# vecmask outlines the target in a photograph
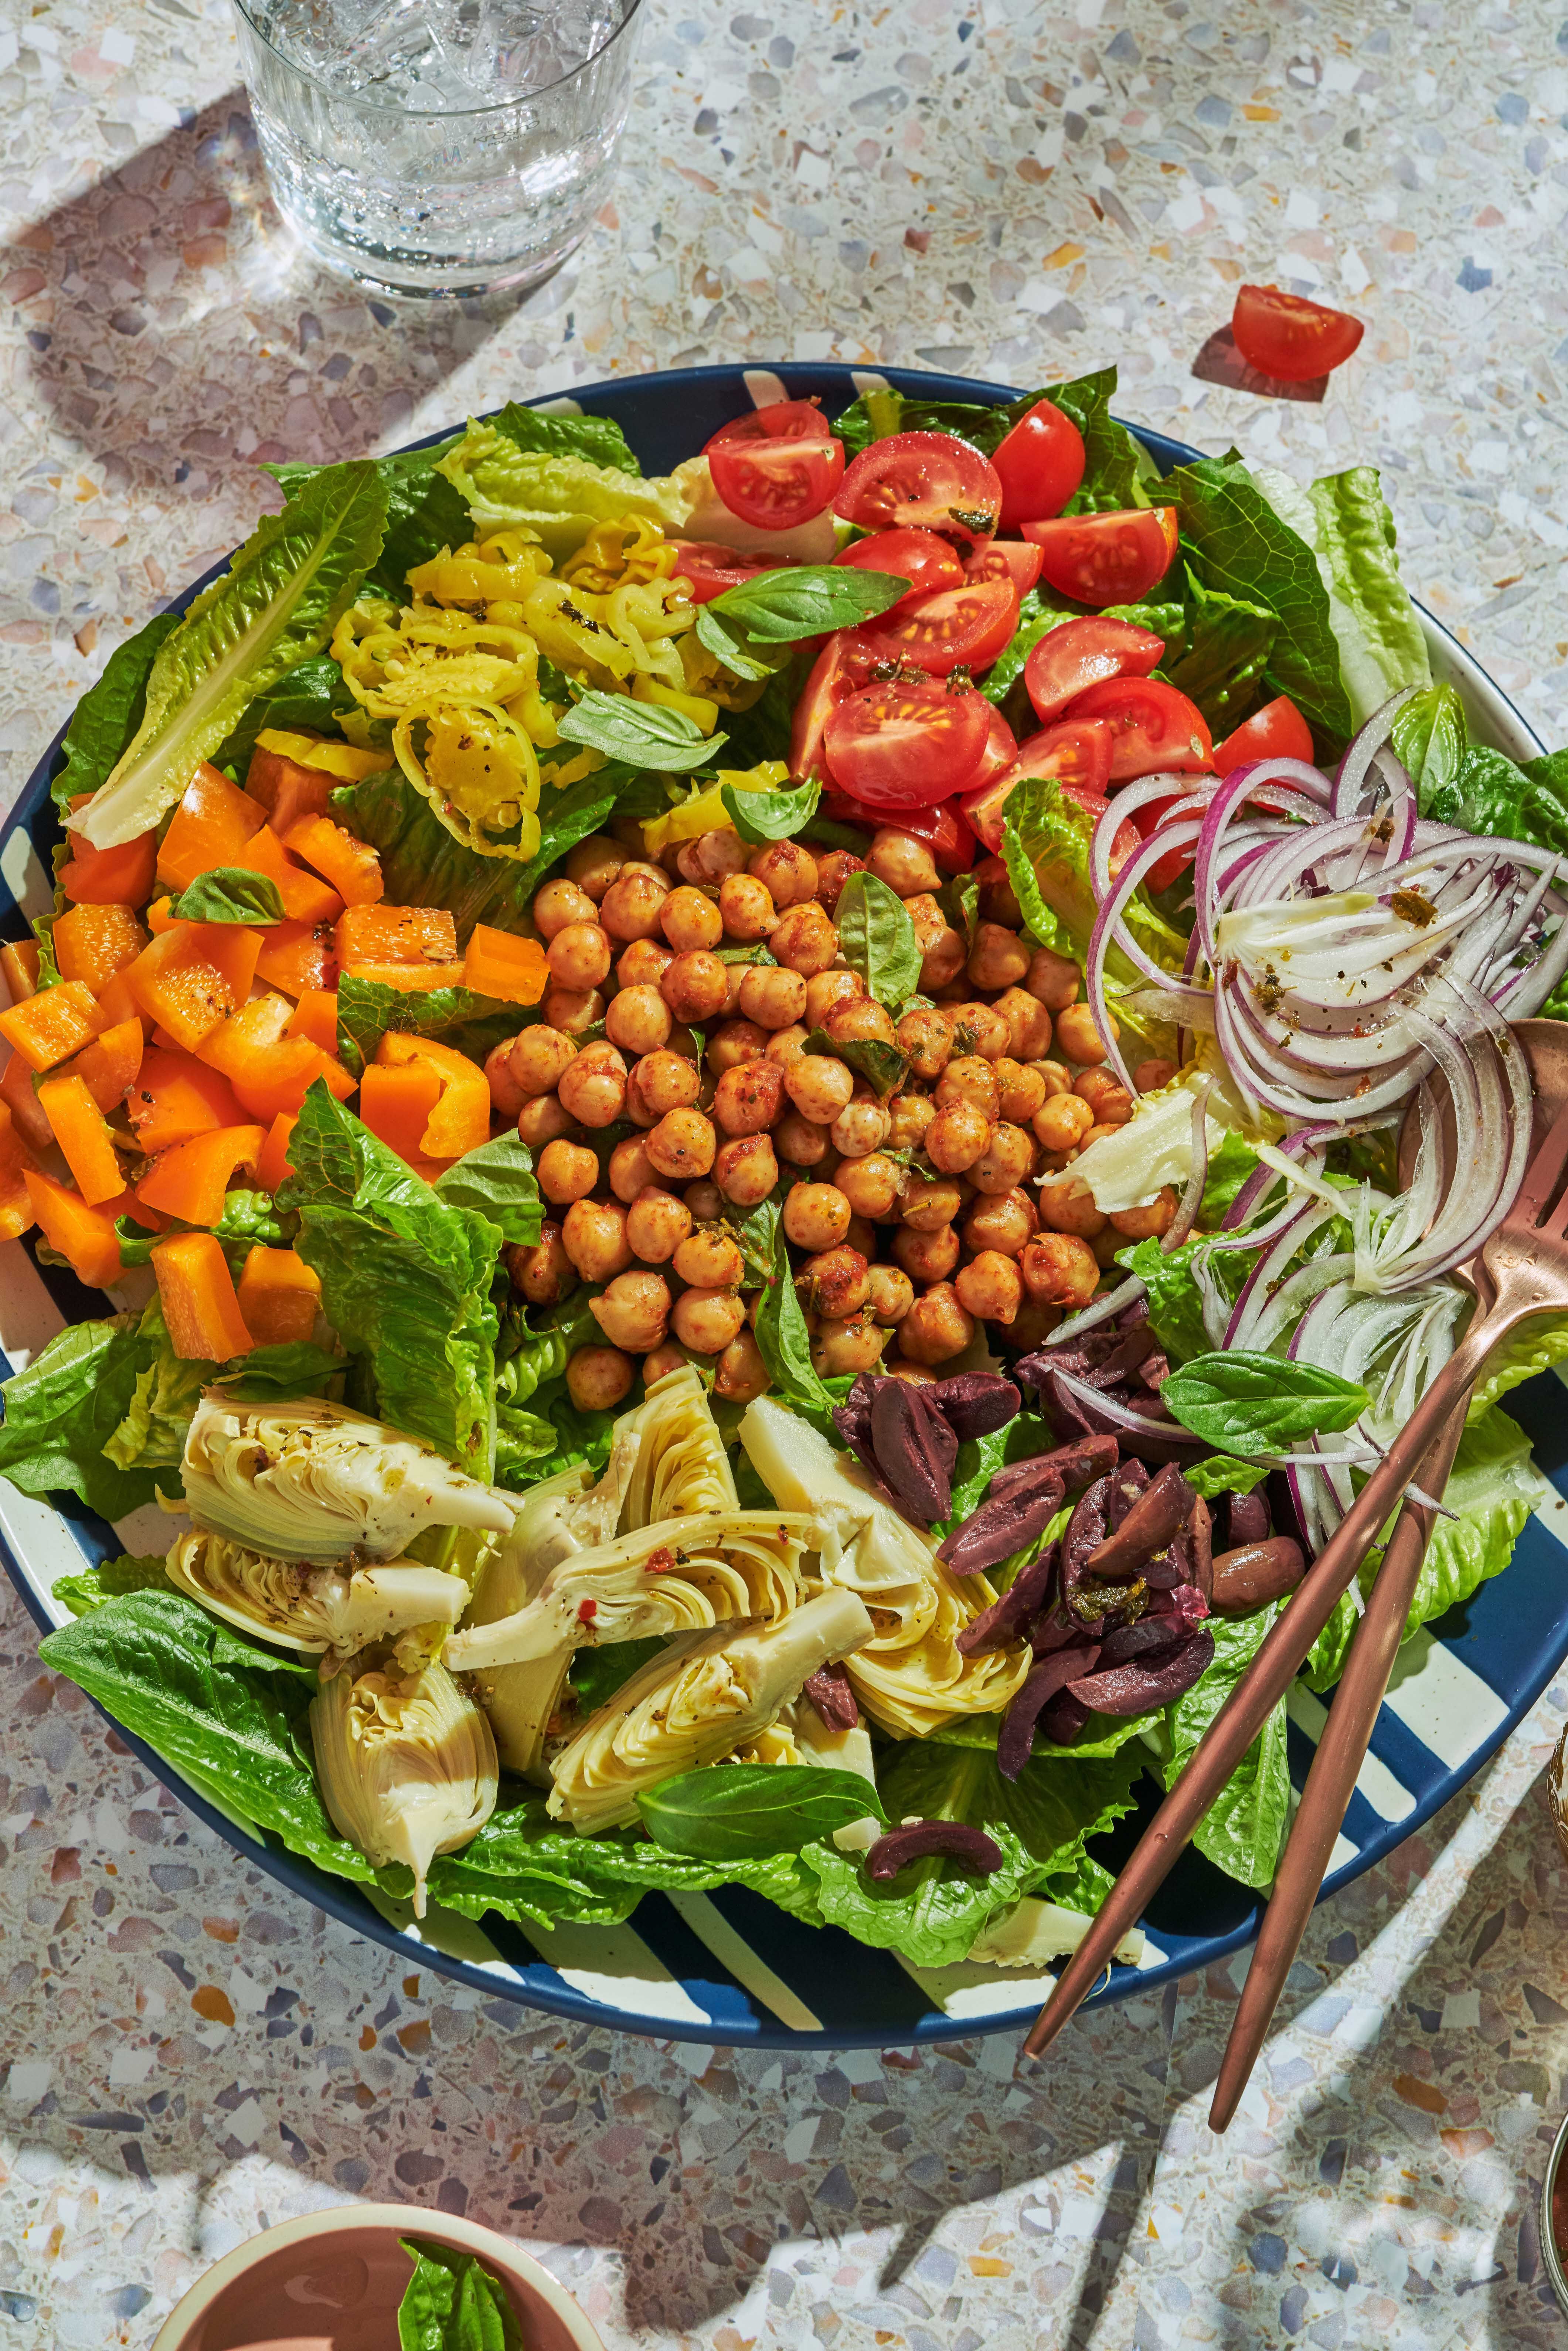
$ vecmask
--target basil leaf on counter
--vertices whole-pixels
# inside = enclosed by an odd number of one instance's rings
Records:
[[[805,1052],[840,1059],[871,1085],[883,1102],[902,1085],[908,1071],[908,1059],[899,1047],[883,1040],[860,1039],[834,1041],[822,1029],[815,1029],[808,1036],[802,1049]]]
[[[738,791],[729,783],[722,787],[722,801],[741,840],[752,846],[795,837],[814,816],[821,793],[821,780],[814,777],[791,789],[770,792]]]
[[[218,868],[198,877],[170,903],[171,918],[195,922],[263,926],[283,921],[285,911],[278,885],[266,875],[236,868]]]
[[[727,1765],[720,1769],[697,1769],[639,1793],[636,1802],[645,1827],[664,1849],[701,1859],[751,1859],[800,1849],[869,1814],[884,1823],[886,1816],[873,1783],[858,1772],[810,1765]]]
[[[686,772],[706,763],[728,738],[722,733],[706,737],[686,713],[663,705],[640,702],[629,695],[590,690],[559,720],[558,732],[562,738],[597,749],[610,758],[634,767],[664,772]]]
[[[839,565],[807,566],[801,565],[759,573],[712,599],[702,610],[740,628],[760,643],[781,643],[854,626],[888,610],[908,593],[911,582],[887,573]]]
[[[914,926],[904,903],[885,883],[865,872],[852,875],[839,896],[834,918],[845,963],[862,978],[869,994],[895,1014],[917,989],[923,957]]]
[[[415,2238],[399,2240],[402,2249],[414,2261],[414,2270],[398,2309],[398,2351],[522,2351],[522,2339],[510,2298],[504,2284],[474,2254],[443,2243]]]
[[[1236,1350],[1201,1354],[1170,1374],[1161,1389],[1162,1399],[1183,1425],[1215,1447],[1239,1454],[1277,1453],[1307,1436],[1347,1429],[1372,1403],[1367,1390],[1322,1367],[1260,1352]]]

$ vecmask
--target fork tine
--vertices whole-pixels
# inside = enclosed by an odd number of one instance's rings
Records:
[[[1563,1104],[1531,1157],[1521,1190],[1505,1223],[1534,1226],[1554,1193],[1568,1165],[1568,1102]]]

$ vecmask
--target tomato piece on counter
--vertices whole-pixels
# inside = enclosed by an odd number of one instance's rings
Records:
[[[874,660],[908,662],[934,675],[945,676],[959,666],[974,671],[988,667],[1010,641],[1018,625],[1019,600],[1009,580],[962,580],[958,586],[902,600],[894,609],[861,625],[857,634]]]
[[[1023,525],[1024,537],[1042,549],[1042,576],[1060,592],[1097,608],[1136,601],[1163,578],[1177,550],[1178,521],[1174,507],[1110,511]]]
[[[1045,727],[1025,740],[1009,768],[986,784],[963,795],[960,804],[965,816],[988,850],[999,854],[1002,842],[1004,805],[1014,788],[1028,777],[1056,780],[1069,796],[1082,801],[1084,794],[1103,807],[1111,773],[1113,738],[1112,728],[1103,721],[1072,720]]]
[[[874,533],[844,548],[832,559],[837,566],[867,569],[905,579],[909,583],[909,592],[894,610],[900,610],[915,597],[963,584],[967,570],[950,543],[930,530],[896,528]]]
[[[1020,601],[1038,582],[1041,565],[1041,549],[1023,539],[994,539],[972,553],[964,566],[965,575],[973,580],[1009,580]]]
[[[799,440],[826,440],[831,437],[831,425],[814,399],[770,403],[728,422],[705,442],[703,454],[709,454],[719,445],[774,439]]]
[[[1212,765],[1218,775],[1227,776],[1239,765],[1264,758],[1289,758],[1311,763],[1314,756],[1311,728],[1292,700],[1281,695],[1252,714],[1215,747]]]
[[[1085,449],[1080,431],[1074,420],[1046,399],[1036,402],[1005,437],[990,461],[1002,483],[1003,499],[999,528],[1012,533],[1026,522],[1058,517],[1080,486],[1085,468]]]
[[[823,817],[873,834],[889,825],[925,843],[939,869],[948,873],[968,871],[976,860],[977,840],[955,800],[904,810],[879,809],[831,787],[823,794],[819,807]]]
[[[1092,685],[1124,675],[1146,676],[1164,657],[1165,643],[1156,635],[1125,621],[1101,617],[1071,619],[1048,631],[1030,651],[1023,672],[1026,692],[1040,721],[1051,720]]]
[[[989,737],[988,703],[971,688],[952,692],[934,678],[914,683],[899,680],[868,685],[840,702],[828,716],[822,745],[832,782],[873,809],[894,810],[933,805],[969,788],[979,767]]]
[[[824,772],[823,735],[828,719],[838,705],[870,684],[873,663],[865,653],[858,632],[841,630],[828,636],[797,701],[792,718],[789,765],[791,776],[799,780]]]
[[[676,557],[675,575],[686,580],[693,602],[704,603],[771,568],[764,563],[753,560],[717,542],[672,541]]]
[[[1364,338],[1364,323],[1355,317],[1269,286],[1243,285],[1238,292],[1231,322],[1232,338],[1242,356],[1252,367],[1280,381],[1303,381],[1329,372],[1351,357]]]
[[[1109,779],[1114,784],[1167,769],[1181,773],[1213,772],[1214,754],[1208,728],[1197,706],[1176,687],[1145,677],[1122,677],[1092,686],[1071,703],[1067,716],[1073,720],[1098,719],[1109,724],[1113,743]]]
[[[870,531],[894,527],[927,529],[974,543],[994,536],[1002,504],[1002,486],[996,471],[981,452],[953,434],[915,431],[894,434],[864,449],[852,461],[834,498],[834,511],[842,518]]]
[[[708,465],[715,491],[728,511],[760,529],[783,531],[812,518],[828,506],[844,475],[843,444],[837,440],[775,438],[727,442],[709,448]]]

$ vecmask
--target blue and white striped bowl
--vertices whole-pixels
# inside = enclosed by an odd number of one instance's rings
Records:
[[[1049,1976],[966,1966],[917,1970],[832,1928],[809,1929],[747,1891],[643,1898],[632,1922],[619,1928],[541,1930],[435,1914],[422,1922],[265,1842],[190,1787],[136,1737],[120,1734],[162,1782],[250,1864],[414,1966],[434,1967],[484,1993],[632,2032],[706,2043],[800,2047],[894,2046],[1026,2026],[1051,1986]],[[1328,1898],[1420,1825],[1474,1774],[1524,1715],[1568,1653],[1568,1421],[1558,1381],[1545,1377],[1511,1400],[1560,1495],[1525,1527],[1509,1570],[1404,1647],[1323,1891]],[[892,369],[880,378],[831,364],[679,371],[595,386],[567,404],[617,419],[648,473],[665,472],[750,402],[819,394],[831,414],[870,381],[949,399],[1007,400],[1007,387]],[[57,1579],[120,1552],[162,1549],[169,1522],[154,1510],[111,1528],[80,1507],[33,1501],[0,1479],[0,1559],[43,1630],[67,1618],[51,1593]],[[1116,1970],[1100,1998],[1113,2000],[1209,1965],[1251,1940],[1260,1914],[1253,1897],[1189,1851],[1147,1917],[1142,1966]],[[0,1376],[24,1367],[65,1322],[103,1313],[106,1299],[56,1268],[37,1266],[30,1241],[0,1250]],[[57,834],[47,789],[59,739],[45,754],[0,838],[0,936],[25,935],[27,919],[52,905],[50,851]],[[1543,747],[1469,653],[1430,616],[1423,615],[1434,671],[1459,687],[1477,738],[1523,759]],[[1299,1690],[1290,1702],[1290,1766],[1299,1789],[1327,1715],[1322,1701]],[[1197,454],[1155,433],[1139,435],[1165,467]],[[1101,1844],[1112,1866],[1139,1832],[1135,1816]]]

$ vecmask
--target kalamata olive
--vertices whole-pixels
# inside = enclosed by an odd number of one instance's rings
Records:
[[[1213,1561],[1213,1609],[1219,1614],[1241,1614],[1283,1596],[1296,1588],[1305,1573],[1305,1560],[1301,1546],[1290,1536],[1277,1536],[1219,1553]]]

